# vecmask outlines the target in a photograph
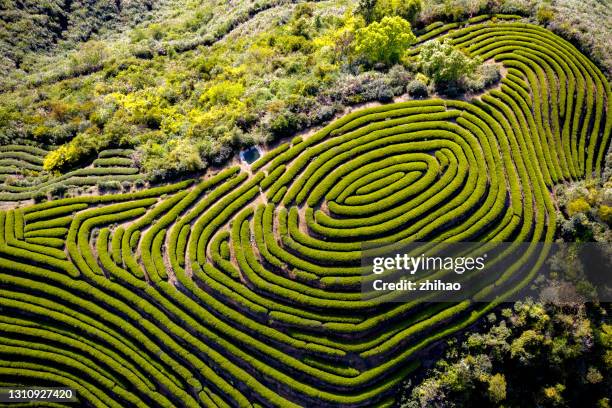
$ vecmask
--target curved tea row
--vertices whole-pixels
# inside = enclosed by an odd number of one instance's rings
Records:
[[[111,181],[121,182],[125,181],[132,182],[142,178],[131,157],[134,151],[130,149],[110,149],[101,151],[91,166],[82,168],[59,175],[54,175],[43,171],[44,156],[49,152],[41,148],[27,145],[6,145],[0,147],[0,201],[13,201],[28,200],[46,196],[48,191],[52,190],[60,185],[73,187],[82,186],[94,186],[100,183]]]
[[[609,84],[595,66],[568,43],[539,27],[513,22],[475,24],[439,32],[470,53],[503,63],[506,71],[501,86],[470,102],[438,99],[398,103],[353,112],[311,136],[281,145],[253,164],[249,174],[233,167],[204,178],[129,194],[63,199],[0,213],[1,349],[0,377],[4,381],[59,384],[74,387],[91,406],[365,406],[392,404],[394,387],[417,365],[419,351],[436,341],[475,322],[496,304],[467,301],[459,303],[381,303],[361,298],[361,242],[416,241],[551,241],[554,231],[555,213],[548,190],[555,182],[598,176],[612,125]],[[537,253],[526,251],[519,265],[541,262]],[[513,276],[520,285],[529,275]]]

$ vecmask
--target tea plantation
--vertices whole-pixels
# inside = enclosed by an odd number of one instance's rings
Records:
[[[80,168],[60,175],[52,175],[45,177],[33,177],[32,182],[22,185],[9,183],[10,177],[17,177],[30,174],[36,174],[42,171],[44,158],[49,152],[42,148],[29,145],[22,145],[15,144],[0,146],[0,201],[15,201],[37,199],[47,196],[47,192],[58,192],[71,186],[80,186],[85,187],[101,185],[106,182],[134,182],[140,179],[139,171],[135,166],[131,155],[134,151],[130,149],[109,149],[101,151],[97,158],[87,167]]]
[[[353,111],[310,136],[297,137],[267,153],[246,171],[233,167],[192,180],[125,194],[71,197],[0,211],[0,380],[5,384],[18,377],[24,383],[72,386],[87,405],[99,407],[294,406],[388,406],[394,402],[394,390],[418,364],[421,350],[470,325],[494,308],[497,303],[378,303],[361,299],[361,241],[498,241],[537,242],[553,240],[556,213],[549,189],[558,182],[598,177],[612,130],[611,86],[596,66],[568,42],[538,26],[517,22],[510,16],[498,16],[493,20],[480,17],[463,24],[436,25],[418,39],[413,52],[428,38],[450,38],[452,45],[486,61],[493,60],[504,65],[502,84],[471,100],[421,99]],[[131,177],[129,163],[116,151],[99,158],[95,167],[62,176],[86,181],[96,177]],[[20,146],[4,146],[0,155],[5,175],[18,160],[21,168],[40,166],[42,150]],[[29,198],[30,190],[2,191],[4,201]],[[525,252],[523,263],[539,263],[539,254]],[[509,273],[518,285],[531,276],[514,277]]]

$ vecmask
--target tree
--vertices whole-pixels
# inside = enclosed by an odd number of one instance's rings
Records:
[[[416,40],[416,36],[412,33],[410,23],[404,19],[398,16],[392,17],[385,17],[379,22],[375,22],[366,27],[357,30],[355,41],[355,53],[371,64],[382,63],[388,66],[398,62],[404,50]]]
[[[422,0],[359,0],[358,13],[361,14],[368,23],[382,20],[384,17],[399,16],[413,24],[415,21],[422,8]]]
[[[399,16],[410,22],[413,25],[422,8],[422,0],[378,0],[374,8],[373,13],[376,19],[381,19],[387,16]]]
[[[504,375],[500,373],[497,373],[489,378],[488,381],[489,385],[488,390],[488,396],[494,403],[498,403],[502,401],[506,398],[506,381]]]
[[[419,57],[419,62],[421,70],[431,78],[438,89],[445,90],[457,86],[466,79],[474,74],[481,61],[477,58],[472,59],[463,52],[453,47],[448,40],[441,42],[438,40],[433,40],[423,44]]]
[[[374,9],[377,3],[377,0],[359,0],[357,12],[362,15],[365,20],[368,24],[372,22],[374,18]]]
[[[512,309],[503,309],[499,315],[494,314],[488,315],[488,323],[482,323],[485,329],[459,336],[449,341],[446,353],[419,383],[414,383],[414,376],[407,382],[399,400],[400,408],[448,407],[579,407],[609,407],[612,360],[612,327],[606,323],[609,314],[606,309],[594,304],[558,305],[527,301],[515,303]]]

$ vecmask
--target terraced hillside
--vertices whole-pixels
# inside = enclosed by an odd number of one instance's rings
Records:
[[[50,190],[81,186],[93,186],[110,181],[123,182],[121,181],[133,182],[142,177],[132,158],[134,151],[130,149],[110,149],[102,151],[90,165],[59,175],[51,174],[43,172],[43,160],[48,151],[39,147],[15,144],[0,146],[0,201],[23,201],[45,197]]]
[[[337,120],[315,134],[283,144],[253,164],[249,173],[233,167],[199,179],[129,194],[68,198],[1,212],[0,381],[73,386],[88,406],[384,406],[393,402],[394,388],[418,363],[419,350],[473,323],[496,305],[467,301],[456,304],[374,303],[361,299],[361,241],[551,241],[555,225],[555,213],[548,189],[557,182],[598,176],[612,125],[611,87],[597,68],[573,46],[540,27],[510,21],[484,22],[464,26],[442,26],[421,37],[449,37],[455,46],[503,64],[506,73],[501,86],[469,102],[439,99],[408,101],[357,111]],[[524,262],[539,261],[528,251]]]

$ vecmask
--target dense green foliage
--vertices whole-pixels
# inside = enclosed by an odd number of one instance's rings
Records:
[[[398,16],[413,24],[415,23],[420,11],[422,10],[423,4],[422,0],[408,0],[404,1],[394,0],[360,0],[358,10],[360,14],[362,14],[368,23],[381,20],[387,16]]]
[[[555,187],[555,196],[560,208],[560,215],[558,223],[559,236],[568,241],[583,241],[612,242],[612,236],[612,181],[612,156],[608,154],[602,180],[593,180],[583,181]]]
[[[374,22],[363,28],[356,31],[355,36],[355,51],[365,59],[369,64],[381,63],[391,65],[398,62],[405,49],[413,43],[416,39],[411,30],[410,24],[405,20],[398,16],[392,17],[386,16],[379,22]]]
[[[482,21],[483,13],[518,14],[534,18],[581,44],[604,64],[607,58],[600,41],[568,27],[566,15],[573,6],[569,0],[548,7],[536,0],[472,1],[417,1],[375,0],[296,3],[288,0],[230,3],[220,0],[210,2],[170,0],[157,3],[146,1],[58,1],[7,3],[0,16],[0,53],[10,67],[1,78],[0,113],[0,143],[34,145],[49,150],[42,169],[28,164],[29,173],[16,175],[28,185],[49,183],[57,171],[64,173],[90,164],[101,150],[128,146],[137,149],[136,164],[143,176],[158,180],[177,174],[198,171],[226,162],[236,149],[255,144],[264,144],[330,120],[348,105],[371,101],[389,102],[401,94],[421,98],[436,88],[447,93],[479,92],[500,80],[496,67],[486,64],[473,77],[460,79],[460,87],[437,84],[437,78],[416,78],[418,66],[402,52],[413,39],[411,28],[425,41],[448,30],[442,21],[459,21],[479,14],[472,22]],[[462,64],[458,72],[465,72],[469,64]],[[11,199],[28,198],[25,193]],[[14,167],[18,162],[5,162]]]
[[[45,158],[44,169],[65,171],[88,162],[102,149],[126,146],[137,147],[141,158],[139,162],[144,172],[158,176],[204,169],[210,165],[224,163],[237,147],[267,142],[330,119],[347,104],[379,99],[387,100],[404,92],[407,73],[401,66],[388,74],[376,72],[353,74],[362,54],[353,50],[355,33],[364,26],[363,18],[353,15],[345,2],[333,4],[282,4],[271,13],[264,11],[276,2],[266,2],[241,11],[235,10],[237,20],[228,19],[225,29],[215,24],[218,18],[211,4],[193,5],[175,25],[167,27],[146,23],[130,31],[125,41],[114,40],[86,42],[70,55],[71,62],[65,72],[42,73],[43,78],[19,77],[15,92],[5,93],[0,99],[0,131],[8,141],[30,140],[60,145]],[[396,63],[400,51],[409,44],[402,39],[385,59]],[[198,33],[194,44],[177,43],[176,37],[185,40]],[[405,36],[412,38],[409,25],[400,19]],[[45,95],[37,95],[31,87],[44,85]],[[242,23],[239,30],[229,31],[237,23]],[[217,28],[207,36],[200,32]]]
[[[476,69],[481,62],[477,59],[472,59],[463,52],[453,47],[449,41],[440,42],[435,39],[424,44],[421,48],[419,56],[419,62],[421,70],[430,77],[438,88],[451,87],[457,87],[460,81],[464,81],[475,74]]]
[[[17,1],[3,0],[0,4],[0,54],[3,58],[0,64],[0,74],[5,75],[28,64],[32,51],[47,50],[60,41],[63,47],[70,48],[82,41],[86,41],[101,31],[114,30],[137,24],[148,16],[154,5],[154,0],[118,1],[95,0],[91,1],[78,0],[74,1],[58,0],[41,1],[33,0]]]
[[[609,311],[588,305],[546,305],[530,302],[516,303],[513,308],[504,309],[498,314],[489,314],[488,329],[482,333],[474,333],[450,342],[445,359],[441,359],[423,382],[407,387],[399,405],[404,408],[490,406],[519,407],[529,406],[550,407],[569,406],[606,407],[610,405],[612,359],[612,327],[605,322]]]

